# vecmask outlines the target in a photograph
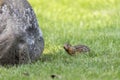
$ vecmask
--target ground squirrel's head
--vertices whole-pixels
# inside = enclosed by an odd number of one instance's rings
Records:
[[[67,43],[68,44],[64,44],[64,48],[67,53],[71,55],[75,53],[75,48],[71,45]]]
[[[68,43],[67,43],[65,44],[64,44],[63,48],[66,50],[70,48],[72,46]]]

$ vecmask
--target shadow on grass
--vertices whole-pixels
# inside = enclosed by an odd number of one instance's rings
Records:
[[[56,52],[53,54],[49,53],[45,54],[42,55],[39,61],[42,62],[50,62],[59,60],[64,61],[66,61],[66,59],[75,59],[80,57],[81,56],[85,56],[93,58],[98,56],[97,52],[96,54],[95,51],[91,51],[87,53],[81,53],[76,55],[70,56],[72,55],[66,54],[68,53],[62,50],[58,51],[60,52]]]
[[[37,63],[38,64],[42,62],[42,63],[47,62],[51,62],[58,61],[59,63],[59,61],[67,63],[70,63],[74,60],[82,56],[84,56],[92,58],[96,57],[99,55],[95,52],[97,51],[89,51],[91,52],[84,54],[85,53],[81,53],[77,55],[72,56],[67,54],[65,51],[61,50],[60,50],[57,52],[44,54],[42,55],[41,56],[39,60],[31,63],[29,64],[22,64],[8,65],[2,65],[0,66],[8,69],[14,67],[18,67],[22,66],[31,65],[32,64],[33,65]]]
[[[56,54],[43,54],[40,58],[39,62],[40,61],[42,62],[46,62],[53,61],[55,58]]]

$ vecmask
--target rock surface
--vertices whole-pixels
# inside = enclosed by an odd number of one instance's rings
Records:
[[[39,28],[38,21],[37,23],[36,17],[33,10],[30,5],[27,1],[28,0],[0,0],[0,64],[20,64],[33,62],[39,59],[41,54],[42,54],[44,47],[44,41],[43,39],[41,30]]]

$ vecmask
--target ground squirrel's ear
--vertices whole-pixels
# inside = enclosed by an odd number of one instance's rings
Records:
[[[65,49],[67,49],[72,46],[68,43],[65,43],[64,46]]]
[[[64,49],[68,49],[68,44],[66,42],[63,47]]]
[[[63,49],[67,48],[67,44],[64,44],[63,48],[65,48]]]

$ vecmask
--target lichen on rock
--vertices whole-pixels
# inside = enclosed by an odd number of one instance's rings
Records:
[[[17,64],[33,62],[39,59],[39,58],[43,51],[44,47],[44,42],[41,30],[39,27],[35,14],[32,8],[28,2],[26,1],[28,0],[4,0],[4,2],[1,6],[0,11],[0,64]],[[3,0],[0,0],[1,1]]]

